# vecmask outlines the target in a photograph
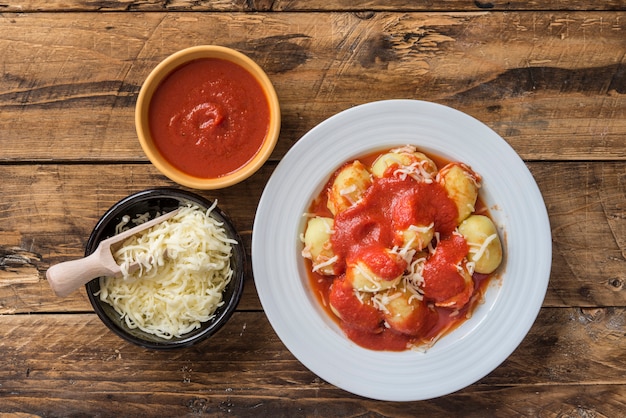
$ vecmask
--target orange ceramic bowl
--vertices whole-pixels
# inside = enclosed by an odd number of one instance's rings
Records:
[[[136,103],[135,120],[136,131],[143,150],[151,162],[159,171],[170,179],[181,185],[197,189],[217,189],[227,187],[245,180],[257,171],[270,156],[278,140],[281,121],[279,102],[274,87],[265,72],[251,59],[242,53],[226,47],[208,45],[188,48],[172,54],[155,67],[143,84]],[[245,162],[233,170],[217,175],[207,176],[189,173],[187,169],[179,163],[174,162],[168,153],[177,153],[179,145],[169,151],[158,145],[151,127],[151,107],[156,106],[153,100],[155,94],[169,76],[185,65],[197,60],[207,59],[205,58],[229,61],[244,69],[255,78],[264,93],[269,109],[269,121],[265,135],[259,146],[254,148],[255,153]],[[197,165],[211,165],[210,157],[204,156],[202,163],[196,162]],[[217,156],[212,160],[216,163],[224,163],[225,156]],[[193,151],[190,155],[195,159]],[[208,157],[210,162],[206,163]],[[186,93],[181,91],[181,95]]]

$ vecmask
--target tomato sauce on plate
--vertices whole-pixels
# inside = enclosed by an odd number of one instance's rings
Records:
[[[411,347],[428,346],[464,322],[483,298],[491,275],[472,273],[472,285],[465,283],[455,267],[468,254],[468,245],[463,237],[456,232],[458,211],[442,186],[436,182],[417,182],[412,179],[389,176],[374,179],[358,203],[333,216],[327,207],[328,192],[339,170],[331,176],[321,193],[314,198],[309,208],[309,216],[334,217],[334,224],[329,243],[338,259],[335,264],[333,276],[314,271],[311,260],[305,258],[310,285],[320,304],[341,328],[349,339],[361,346],[372,350],[403,351]],[[382,256],[384,249],[401,247],[396,231],[414,224],[432,224],[437,232],[436,249],[429,257],[423,268],[425,302],[405,319],[405,332],[397,332],[403,326],[385,327],[385,315],[371,303],[365,303],[355,296],[355,290],[346,278],[346,265],[355,257],[366,261],[372,272],[384,279],[396,276],[409,266],[391,263],[388,258]],[[473,213],[486,215],[489,211],[479,197]],[[435,306],[437,302],[455,300],[460,299],[459,307]],[[379,153],[357,159],[370,166]],[[450,162],[441,158],[429,156],[441,167]],[[341,311],[341,319],[337,315],[337,311]]]
[[[269,102],[259,82],[244,68],[228,60],[213,58],[201,58],[180,66],[167,76],[155,91],[150,104],[149,117],[150,132],[159,151],[173,166],[186,173],[199,178],[217,178],[233,173],[252,160],[261,147],[268,131],[270,118]]]

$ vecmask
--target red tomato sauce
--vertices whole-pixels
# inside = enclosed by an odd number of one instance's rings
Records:
[[[305,259],[311,287],[330,317],[334,319],[350,340],[365,348],[382,351],[404,351],[410,346],[428,345],[453,330],[470,317],[477,304],[482,300],[491,276],[477,273],[472,274],[473,285],[467,289],[467,303],[459,309],[434,306],[434,301],[445,300],[463,289],[465,285],[454,267],[468,252],[467,244],[462,236],[454,234],[458,212],[454,203],[438,183],[422,183],[394,177],[375,178],[358,205],[353,206],[335,215],[331,242],[334,253],[338,258],[334,276],[323,275],[312,271],[311,260]],[[352,257],[369,258],[368,266],[382,278],[396,276],[399,268],[403,269],[407,266],[398,266],[372,254],[381,254],[376,249],[390,248],[402,245],[394,231],[413,224],[426,225],[434,223],[435,229],[440,235],[438,246],[442,250],[434,253],[424,265],[425,297],[431,302],[423,311],[424,317],[415,321],[420,323],[419,333],[410,335],[384,326],[384,317],[381,311],[368,304],[363,304],[355,297],[352,285],[345,280],[346,265]],[[315,197],[308,211],[318,216],[332,217],[326,206],[328,199],[326,191],[332,184],[337,173],[333,173],[322,193]],[[487,214],[487,209],[479,196],[474,213]],[[370,165],[379,154],[358,158],[363,164]],[[343,320],[338,318],[331,309],[331,304],[342,312]],[[440,168],[449,162],[437,157],[435,161]]]
[[[465,287],[465,283],[455,267],[466,255],[469,249],[465,240],[462,236],[456,235],[450,235],[439,242],[437,250],[429,259],[425,264],[423,273],[424,279],[424,295],[429,299],[438,302],[442,302],[448,300],[463,291]],[[465,295],[467,300],[472,294]]]
[[[428,323],[423,326],[424,332],[417,336],[413,336],[396,332],[391,329],[387,329],[381,326],[381,317],[369,312],[362,323],[369,323],[370,327],[375,320],[378,326],[368,330],[362,328],[350,326],[336,316],[330,309],[330,295],[332,288],[333,280],[328,277],[311,271],[311,260],[304,260],[308,269],[310,285],[317,296],[318,302],[324,309],[327,315],[336,322],[349,339],[362,347],[378,351],[405,351],[409,345],[417,346],[430,344],[459,326],[466,320],[470,318],[474,309],[482,300],[491,276],[477,273],[473,274],[474,288],[471,301],[461,309],[455,310],[443,308],[434,308],[436,315],[431,315],[428,319]],[[356,316],[359,312],[356,308],[354,312]]]
[[[268,131],[270,116],[269,102],[260,84],[249,72],[240,66],[227,60],[203,58],[188,63],[174,70],[161,84],[154,93],[149,110],[149,123],[152,136],[159,151],[173,166],[186,173],[199,178],[218,178],[237,171],[252,159],[260,149]]]
[[[409,177],[403,180],[395,177],[376,179],[363,198],[361,204],[353,206],[338,214],[335,218],[332,240],[333,250],[340,260],[349,258],[362,252],[366,248],[374,246],[386,248],[402,245],[395,233],[396,230],[407,228],[411,224],[427,225],[434,223],[435,230],[446,236],[455,230],[458,213],[455,204],[448,197],[442,186],[437,183],[417,183]]]

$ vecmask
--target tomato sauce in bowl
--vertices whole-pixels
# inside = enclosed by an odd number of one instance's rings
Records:
[[[270,113],[268,100],[259,82],[246,70],[237,64],[224,59],[205,58],[195,60],[183,65],[172,72],[155,91],[150,104],[149,116],[150,130],[154,141],[159,151],[172,165],[189,174],[201,178],[218,178],[236,171],[252,160],[260,148],[268,132]]]
[[[281,117],[277,94],[269,78],[262,68],[246,55],[230,48],[213,45],[194,46],[177,52],[159,63],[146,78],[138,95],[135,112],[135,125],[140,144],[148,158],[159,171],[172,180],[184,186],[200,189],[219,189],[241,182],[256,172],[270,156],[277,142],[280,131]]]

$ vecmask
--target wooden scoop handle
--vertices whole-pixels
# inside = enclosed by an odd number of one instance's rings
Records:
[[[86,257],[80,259],[63,262],[52,266],[46,271],[46,277],[51,287],[57,296],[62,297],[66,297],[75,290],[84,285],[93,279],[102,276],[113,276],[120,273],[120,268],[115,262],[110,251],[110,247],[100,245],[93,253]]]
[[[64,297],[68,295],[83,285],[95,278],[103,276],[114,276],[121,273],[121,268],[115,261],[111,252],[111,246],[122,242],[129,237],[145,230],[174,216],[180,210],[178,209],[165,214],[119,234],[101,241],[94,252],[85,258],[60,263],[50,267],[46,273],[46,277],[51,287],[57,296]]]

